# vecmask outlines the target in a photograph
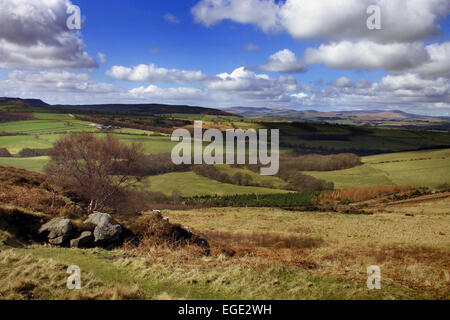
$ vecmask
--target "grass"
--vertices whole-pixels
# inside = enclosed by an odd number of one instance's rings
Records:
[[[349,188],[368,187],[384,185],[392,185],[394,184],[386,175],[369,165],[364,165],[349,169],[332,171],[322,172],[305,172],[305,174],[313,176],[317,178],[332,182],[335,184],[335,188],[340,189]]]
[[[419,186],[424,186],[434,188],[442,184],[450,181],[450,157],[445,159],[422,160],[394,163],[380,164],[372,165],[376,169],[385,172],[389,179],[396,185],[409,185],[413,184]]]
[[[36,113],[35,111],[34,116],[35,118],[41,120],[54,120],[67,121],[74,120],[74,116],[70,114],[66,114],[48,113]]]
[[[350,169],[325,172],[305,172],[315,177],[334,182],[337,189],[364,187],[396,185],[414,185],[435,188],[439,185],[450,181],[450,149],[437,150],[387,154],[365,157],[363,157],[364,165]]]
[[[171,141],[170,137],[161,136],[141,136],[125,135],[117,134],[116,137],[123,142],[130,143],[142,143],[144,153],[149,154],[155,154],[168,153],[172,152],[173,147],[177,145],[177,143]]]
[[[24,148],[51,148],[54,142],[56,142],[63,134],[37,134],[35,135],[2,136],[0,136],[0,148],[6,148],[13,154],[17,153]],[[148,136],[130,135],[116,134],[117,138],[122,141],[128,143],[143,143],[143,148],[145,154],[157,154],[171,152],[176,143],[170,141],[170,137]],[[106,136],[102,133],[99,133],[98,136]]]
[[[72,119],[72,120],[63,121],[59,120],[36,120],[20,121],[8,122],[0,124],[0,132],[9,133],[17,133],[36,134],[51,133],[57,131],[94,131],[94,129],[88,126],[91,123],[82,121]],[[60,115],[54,114],[57,116],[62,116]]]
[[[273,176],[263,176],[258,173],[249,170],[237,168],[233,168],[227,165],[219,165],[221,166],[216,166],[219,171],[227,174],[231,177],[237,173],[246,174],[250,175],[252,178],[252,182],[255,183],[262,184],[267,183],[271,184],[276,188],[280,189],[284,189],[287,185],[287,183],[281,179],[277,177]]]
[[[36,246],[28,248],[5,249],[0,252],[0,299],[134,299],[149,298],[213,299],[388,299],[449,299],[448,273],[450,242],[444,234],[450,233],[450,215],[430,215],[426,213],[412,217],[402,214],[382,212],[371,216],[354,216],[320,213],[289,212],[273,209],[225,208],[203,210],[163,212],[174,222],[188,225],[212,237],[213,249],[211,256],[204,256],[191,247],[180,248],[175,250],[164,247],[149,247],[143,252],[137,253],[130,249],[107,251],[99,249],[82,250]],[[370,291],[366,288],[366,268],[370,265],[379,265],[382,273],[382,290]],[[68,265],[77,265],[81,268],[82,290],[78,292],[70,291],[65,286]],[[224,242],[236,252],[233,257],[217,251],[214,241]],[[448,199],[443,204],[439,203],[438,207],[443,208],[449,204]]]
[[[7,167],[13,167],[27,170],[42,173],[43,171],[44,166],[46,165],[48,161],[48,157],[35,157],[31,158],[0,158],[0,166]]]
[[[35,246],[2,247],[0,253],[0,299],[213,299],[254,299],[258,300],[285,299],[448,299],[450,295],[449,277],[450,223],[449,198],[425,203],[407,204],[391,212],[391,208],[376,210],[374,215],[367,216],[312,212],[293,212],[270,208],[236,208],[202,209],[187,211],[163,211],[172,223],[190,226],[197,233],[205,235],[211,244],[211,256],[206,256],[194,247],[169,248],[165,246],[128,247],[112,251],[97,249],[84,250]],[[370,291],[366,288],[366,268],[371,265],[379,265],[382,273],[382,290]],[[68,265],[77,265],[81,268],[82,290],[74,292],[65,287]],[[0,231],[0,241],[5,236]]]
[[[101,281],[97,280],[95,275],[91,272],[84,271],[82,275],[82,290],[69,290],[66,285],[68,264],[56,260],[51,257],[45,258],[32,254],[28,251],[18,249],[16,250],[5,250],[0,252],[0,299],[7,300],[46,300],[53,299],[57,300],[78,299],[110,299],[114,300],[125,299],[141,299],[145,297],[145,294],[134,286],[121,286],[116,283],[112,285],[107,285]]]
[[[142,183],[147,186],[148,190],[153,191],[160,191],[167,195],[171,195],[173,191],[177,190],[181,192],[182,196],[189,197],[199,195],[223,195],[246,194],[268,194],[285,193],[290,192],[285,190],[256,187],[239,186],[223,183],[200,176],[192,172],[184,172],[180,173],[171,173],[158,176],[147,177]]]

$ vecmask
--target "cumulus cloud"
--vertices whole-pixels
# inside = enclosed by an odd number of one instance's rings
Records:
[[[280,29],[277,13],[279,9],[279,5],[275,4],[273,0],[201,0],[197,5],[192,8],[191,12],[194,16],[196,22],[204,24],[206,26],[211,26],[227,19],[246,24],[255,24],[267,32],[268,32]]]
[[[216,78],[207,82],[207,87],[212,90],[223,91],[246,92],[257,95],[262,95],[277,96],[298,90],[298,84],[294,77],[286,77],[272,78],[265,74],[259,74],[241,67],[230,73],[217,74]]]
[[[181,87],[177,88],[163,88],[153,85],[145,87],[144,86],[132,89],[128,92],[133,96],[138,98],[167,99],[185,99],[200,98],[200,96],[204,95],[204,91],[200,89],[196,88]]]
[[[304,66],[301,60],[297,58],[293,52],[288,49],[283,50],[278,52],[274,54],[269,57],[266,64],[258,68],[261,70],[270,72],[293,73],[298,73],[304,71]]]
[[[418,65],[422,65],[430,60],[430,56],[422,43],[404,43],[382,44],[366,41],[357,42],[343,41],[329,44],[322,44],[318,49],[308,48],[305,52],[305,62],[309,64],[323,64],[330,68],[346,69],[375,70],[382,69],[392,71],[408,70]]]
[[[68,16],[66,11],[71,2],[67,0],[13,0],[0,0],[0,68],[21,68],[25,67],[46,68],[92,68],[98,66],[94,59],[84,50],[84,44],[78,32],[68,30],[66,23]]]
[[[341,77],[332,82],[332,85],[338,87],[344,87],[342,88],[348,87],[352,87],[353,85],[353,83],[349,78],[345,77]]]
[[[366,80],[360,80],[353,82],[346,78],[340,78],[333,82],[329,88],[302,87],[303,90],[308,96],[298,100],[297,103],[300,106],[318,109],[351,110],[357,109],[366,110],[380,109],[385,110],[397,109],[418,114],[433,115],[448,115],[450,111],[450,81],[445,78],[432,79],[423,77],[418,74],[410,73],[395,75],[389,75],[384,77],[378,82],[372,83]]]
[[[450,95],[450,84],[449,80],[444,78],[432,79],[425,79],[416,74],[407,73],[409,74],[394,76],[390,75],[383,78],[380,82],[381,87],[384,89],[393,91],[400,94],[407,95],[417,95],[429,97],[444,97]]]
[[[110,84],[98,82],[90,77],[88,74],[83,73],[79,74],[65,71],[21,71],[17,70],[9,73],[6,83],[10,86],[15,86],[28,91],[64,92],[88,93],[89,94],[94,93],[98,94],[103,93],[108,93],[120,91],[121,89]]]
[[[185,83],[203,81],[208,77],[200,71],[193,71],[173,69],[159,68],[154,64],[148,65],[143,64],[130,68],[122,66],[114,66],[105,73],[107,75],[116,79],[125,81],[144,82],[155,82],[178,83]]]
[[[356,42],[342,41],[342,42],[326,44],[321,45],[317,48],[308,48],[305,52],[304,59],[306,64],[324,64],[326,67],[339,69],[368,70],[376,70],[381,69],[392,72],[415,72],[427,77],[450,77],[450,42],[445,42],[441,44],[433,44],[425,46],[421,42],[409,43],[382,44],[366,41]]]
[[[411,70],[419,73],[427,77],[445,77],[450,78],[450,42],[446,42],[441,44],[433,44],[426,46],[426,50],[430,58],[427,62],[423,64],[411,69]]]
[[[369,40],[380,43],[393,42],[412,42],[424,39],[439,32],[438,19],[450,12],[450,3],[446,0],[430,0],[426,1],[416,0],[411,1],[401,0],[289,0],[283,2],[276,2],[272,0],[201,0],[191,10],[196,21],[207,26],[213,25],[227,19],[240,23],[249,23],[257,26],[266,32],[279,31],[283,30],[296,39],[300,40],[316,38],[339,41],[344,39],[359,40]],[[368,16],[366,10],[370,5],[377,5],[381,8],[382,16],[382,30],[372,31],[367,28],[366,23]]]

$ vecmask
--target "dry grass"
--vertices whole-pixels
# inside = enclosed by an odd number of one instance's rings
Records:
[[[369,265],[380,265],[382,273],[384,287],[400,286],[406,289],[417,290],[436,299],[450,299],[450,237],[450,220],[449,199],[428,203],[422,215],[414,216],[395,214],[387,212],[379,212],[372,216],[354,216],[326,213],[310,213],[292,212],[270,209],[217,209],[183,212],[174,211],[167,214],[173,221],[184,224],[188,224],[214,238],[212,252],[216,265],[225,268],[244,265],[256,270],[265,270],[271,266],[300,268],[309,270],[317,275],[338,277],[338,279],[355,281],[362,284],[367,280],[366,269]],[[257,237],[252,239],[252,234],[262,231],[271,239],[288,239],[292,236],[301,238],[305,236],[323,240],[321,245],[303,249],[285,245],[284,249],[261,245]],[[396,298],[410,298],[415,295],[405,292]],[[447,211],[435,216],[433,210],[443,210],[446,205]],[[222,261],[218,258],[222,255],[228,257]],[[232,232],[239,225],[239,233]],[[247,237],[241,235],[243,231],[247,232]],[[418,202],[417,206],[424,205]]]
[[[12,250],[5,250],[0,252],[0,299],[7,300],[45,300],[49,299],[62,300],[90,300],[95,299],[110,300],[145,299],[145,294],[136,287],[114,286],[108,286],[100,281],[97,281],[92,273],[86,272],[82,273],[82,290],[69,290],[66,285],[68,275],[66,273],[68,265],[63,264],[51,259],[38,259],[29,254],[27,255],[18,253]]]
[[[320,194],[318,201],[323,204],[328,203],[334,204],[337,202],[343,202],[347,201],[354,202],[361,202],[399,193],[413,191],[417,189],[415,186],[379,186],[375,187],[367,187],[337,190],[324,192]]]
[[[320,238],[304,237],[294,236],[296,235],[285,236],[277,234],[272,234],[256,232],[250,234],[214,231],[207,231],[203,233],[209,241],[213,241],[231,246],[246,247],[256,247],[280,249],[309,249],[321,246],[325,242]]]

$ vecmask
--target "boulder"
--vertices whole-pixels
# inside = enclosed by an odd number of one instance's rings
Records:
[[[39,234],[47,237],[49,243],[54,245],[63,246],[70,238],[72,231],[73,227],[71,221],[68,219],[60,218],[56,218],[43,225],[39,230]]]
[[[113,217],[109,214],[107,213],[95,212],[89,216],[87,220],[85,220],[85,223],[90,223],[98,226],[100,225],[107,224],[111,224],[112,218]]]
[[[99,243],[113,243],[119,240],[120,235],[122,231],[122,227],[120,225],[104,224],[102,225],[98,225],[94,230],[94,237],[96,242]]]
[[[112,248],[118,245],[122,242],[121,235],[123,230],[122,226],[117,224],[113,224],[113,220],[111,215],[107,213],[95,212],[89,216],[85,223],[90,223],[96,225],[93,233],[95,244],[96,246],[108,249]]]
[[[93,247],[94,243],[94,237],[91,231],[86,231],[82,233],[80,237],[77,238],[70,241],[70,244],[71,248],[88,248]]]

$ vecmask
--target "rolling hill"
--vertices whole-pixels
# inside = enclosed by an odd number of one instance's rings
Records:
[[[16,98],[0,97],[0,105],[9,106],[20,106],[22,107],[21,111],[27,111],[22,108],[27,106],[34,107],[46,107],[46,109],[51,109],[56,112],[58,111],[66,113],[69,112],[84,112],[107,113],[132,114],[143,115],[183,114],[215,115],[222,116],[233,116],[232,114],[218,109],[198,107],[197,106],[179,105],[153,104],[109,104],[87,105],[50,105],[39,99],[26,99]]]
[[[245,117],[276,119],[285,119],[298,120],[312,122],[325,122],[335,124],[358,125],[356,126],[373,127],[402,128],[407,129],[421,129],[450,131],[450,117],[435,117],[418,115],[412,114],[397,110],[359,110],[347,111],[325,112],[320,112],[313,110],[306,110],[300,111],[289,109],[252,108],[244,107],[225,108],[224,110],[233,114]]]

